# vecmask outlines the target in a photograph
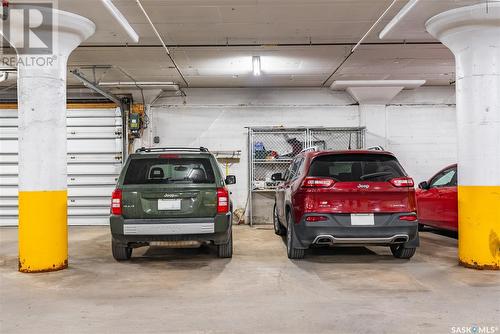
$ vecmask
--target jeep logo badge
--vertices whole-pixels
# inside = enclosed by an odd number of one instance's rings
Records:
[[[358,187],[360,189],[368,189],[370,186],[367,184],[359,184]]]
[[[174,194],[166,194],[162,197],[167,198],[173,198],[178,197]]]

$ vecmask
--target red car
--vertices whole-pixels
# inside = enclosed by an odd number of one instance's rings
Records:
[[[419,188],[416,193],[417,199],[417,209],[420,226],[426,225],[437,228],[454,231],[458,231],[458,210],[457,187],[457,165],[455,164],[445,168],[432,177],[429,181],[425,181],[419,184]]]
[[[413,181],[405,172],[393,154],[382,151],[313,151],[303,152],[296,156],[285,174],[278,173],[271,176],[274,181],[282,181],[275,194],[274,219],[275,234],[286,235],[288,257],[294,259],[303,258],[305,249],[312,245],[328,245],[332,246],[355,245],[377,245],[390,246],[392,252],[395,257],[408,259],[412,257],[419,245],[418,226],[414,185]]]

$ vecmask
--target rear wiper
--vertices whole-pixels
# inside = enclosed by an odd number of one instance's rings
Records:
[[[390,175],[393,173],[391,172],[379,172],[375,173],[367,174],[361,176],[360,179],[363,180],[364,180],[381,176]]]
[[[152,184],[168,183],[169,179],[170,178],[167,178],[163,179],[149,179],[148,178],[147,183]]]
[[[184,178],[180,179],[172,179],[168,180],[172,183],[177,182],[192,182],[192,180],[188,178]]]

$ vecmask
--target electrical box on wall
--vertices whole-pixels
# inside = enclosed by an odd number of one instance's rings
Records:
[[[141,134],[141,130],[147,127],[147,122],[145,122],[146,117],[145,114],[144,109],[144,105],[140,104],[133,104],[131,110],[129,114],[129,129],[132,136],[136,138],[140,138]]]
[[[136,113],[130,113],[129,116],[129,127],[130,131],[135,137],[139,137],[140,136],[140,132],[142,125],[141,115]]]

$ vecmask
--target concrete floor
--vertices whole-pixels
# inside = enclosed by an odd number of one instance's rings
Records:
[[[2,333],[151,333],[157,332],[196,333],[417,333],[453,333],[453,327],[484,326],[500,327],[500,272],[476,271],[457,266],[455,239],[428,232],[421,233],[422,246],[411,261],[395,260],[387,249],[378,247],[367,248],[318,249],[309,251],[303,261],[291,261],[286,258],[284,243],[268,228],[252,228],[239,226],[234,229],[235,253],[232,260],[219,260],[211,248],[177,250],[157,248],[135,250],[133,261],[126,263],[116,263],[111,256],[109,232],[106,227],[70,227],[70,269],[47,274],[22,274],[17,272],[17,230],[13,228],[0,228],[0,282],[1,288],[0,313]]]

